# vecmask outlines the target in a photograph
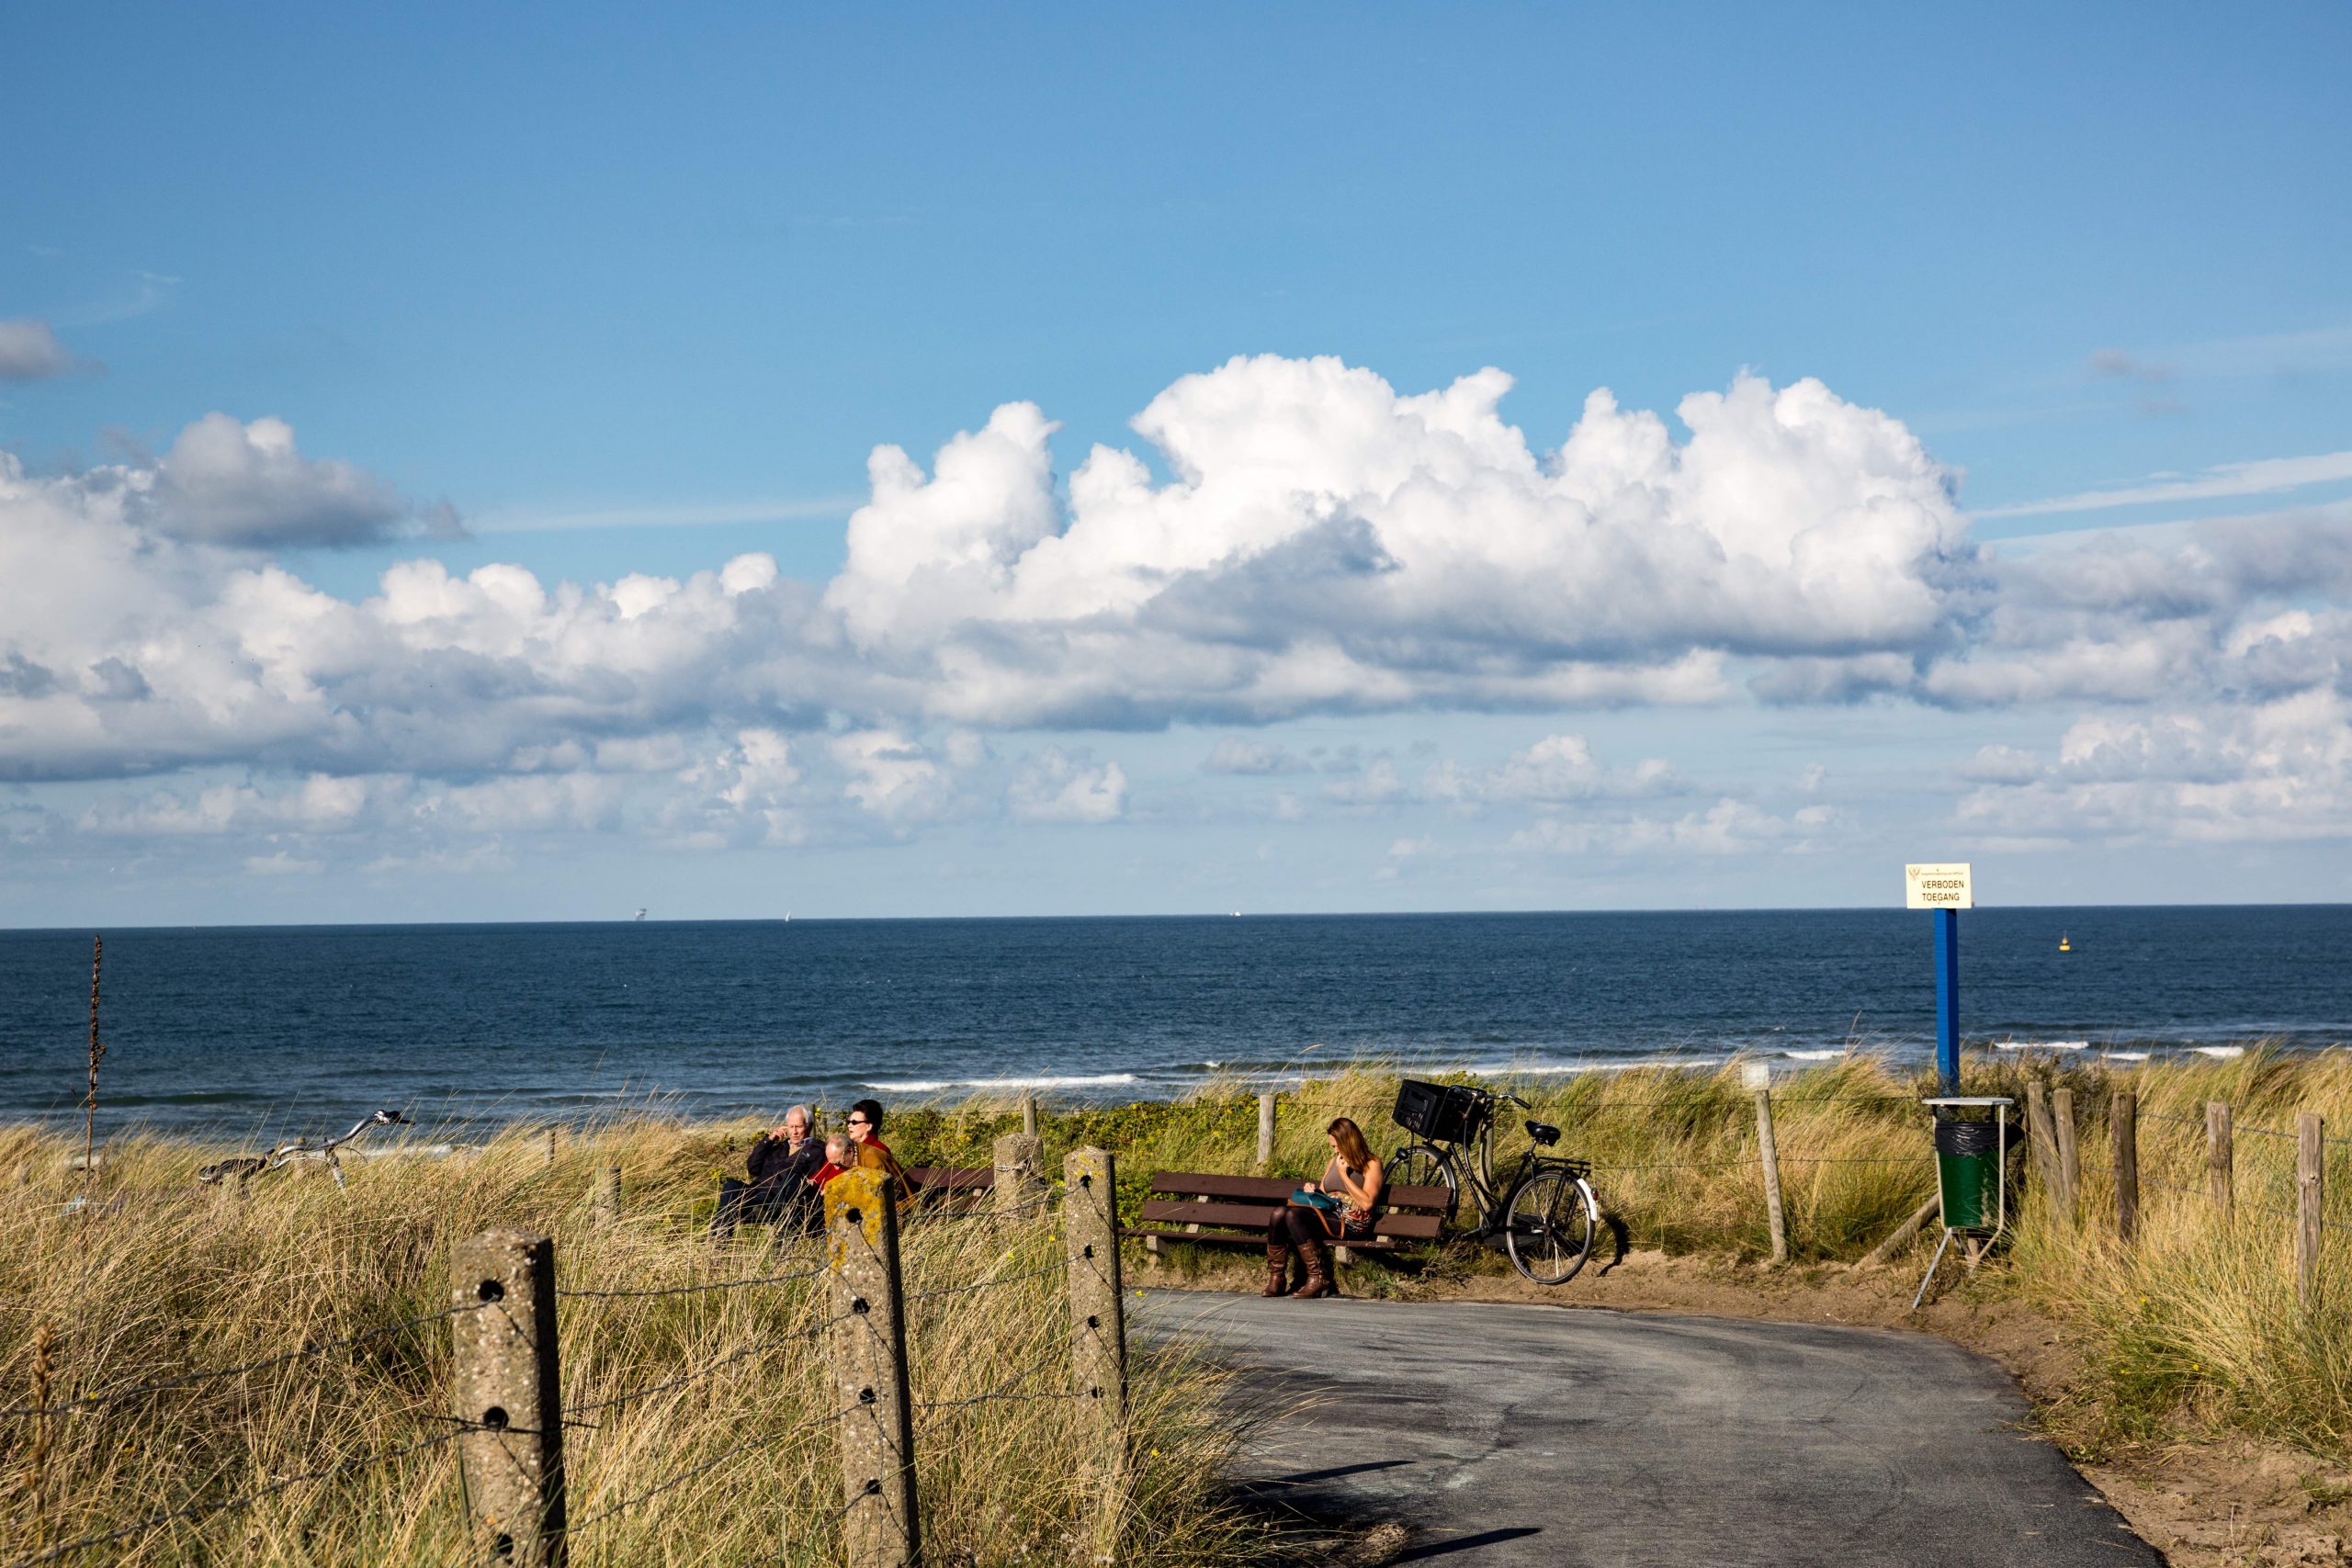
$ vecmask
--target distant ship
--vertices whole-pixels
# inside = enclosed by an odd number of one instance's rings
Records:
[[[637,921],[643,921],[647,918],[648,910],[641,907],[636,909],[633,919]]]

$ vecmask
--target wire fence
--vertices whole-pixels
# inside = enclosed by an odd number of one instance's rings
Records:
[[[788,1351],[820,1348],[820,1366],[855,1393],[820,1415],[762,1428],[565,1521],[560,1483],[539,1474],[539,1520],[557,1534],[574,1540],[751,1456],[889,1406],[928,1424],[986,1406],[1087,1398],[1086,1389],[1053,1386],[1046,1374],[1073,1356],[1072,1331],[1063,1324],[1009,1376],[995,1377],[1001,1354],[943,1359],[951,1379],[975,1366],[994,1381],[971,1393],[947,1387],[930,1398],[913,1400],[903,1323],[908,1308],[934,1310],[957,1300],[1070,1277],[1069,1258],[1056,1249],[1061,1198],[1044,1179],[1028,1174],[1002,1194],[966,1175],[949,1200],[905,1234],[921,1265],[940,1246],[938,1268],[963,1268],[971,1248],[960,1225],[927,1229],[929,1222],[990,1221],[1006,1244],[970,1278],[904,1291],[897,1242],[871,1256],[882,1275],[853,1281],[842,1273],[843,1248],[869,1231],[835,1220],[828,1236],[792,1239],[780,1249],[794,1266],[711,1280],[555,1283],[552,1242],[492,1232],[474,1246],[537,1245],[541,1261],[467,1300],[467,1280],[452,1275],[454,1304],[293,1350],[67,1397],[0,1407],[0,1418],[38,1423],[105,1415],[138,1401],[212,1382],[244,1379],[408,1336],[447,1346],[450,1360],[430,1375],[453,1389],[469,1389],[488,1409],[418,1412],[413,1417],[443,1427],[413,1438],[160,1508],[11,1557],[1,1568],[28,1568],[128,1549],[138,1540],[250,1510],[297,1488],[348,1482],[368,1472],[457,1449],[469,1534],[451,1564],[503,1560],[513,1552],[514,1521],[532,1512],[511,1507],[514,1479],[534,1469],[516,1462],[518,1444],[559,1454],[561,1430],[598,1431],[609,1417],[664,1396],[696,1395],[729,1370],[753,1367]],[[783,1301],[818,1303],[830,1289],[834,1303],[670,1375],[596,1397],[539,1409],[530,1388],[484,1392],[483,1379],[513,1374],[498,1346],[527,1344],[526,1367],[546,1389],[561,1390],[559,1337],[537,1332],[566,1303],[639,1304],[742,1292],[794,1292]],[[804,1520],[798,1529],[822,1537],[870,1503],[883,1529],[912,1530],[911,1461],[850,1484],[842,1508]],[[440,1336],[438,1328],[491,1311],[505,1323],[489,1336]],[[1106,1206],[1097,1204],[1115,1292],[1115,1224]],[[507,1522],[484,1535],[489,1494],[499,1495]],[[877,1202],[897,1232],[898,1208],[886,1199]],[[819,1240],[829,1246],[828,1259],[804,1258]],[[970,1319],[985,1335],[996,1313]],[[1124,1380],[1124,1336],[1116,1347]]]

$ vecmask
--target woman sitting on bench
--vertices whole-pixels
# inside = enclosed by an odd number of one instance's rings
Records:
[[[1304,1190],[1337,1201],[1332,1210],[1295,1201],[1278,1212],[1269,1225],[1267,1248],[1268,1278],[1262,1294],[1269,1297],[1294,1293],[1302,1298],[1316,1298],[1334,1293],[1328,1242],[1369,1239],[1379,1216],[1385,1193],[1385,1167],[1372,1152],[1359,1126],[1352,1120],[1342,1116],[1331,1122],[1326,1131],[1333,1153],[1319,1183],[1308,1182]],[[1304,1259],[1306,1278],[1302,1286],[1288,1285],[1289,1261],[1294,1251]]]

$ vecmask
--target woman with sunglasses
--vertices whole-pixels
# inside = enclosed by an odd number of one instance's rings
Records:
[[[910,1207],[918,1195],[901,1164],[879,1136],[884,1112],[876,1100],[862,1099],[851,1106],[843,1125],[855,1145],[857,1167],[888,1173],[897,1184],[899,1208]]]

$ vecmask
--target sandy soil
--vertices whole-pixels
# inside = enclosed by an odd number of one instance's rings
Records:
[[[1976,1296],[1964,1286],[1943,1292],[1916,1316],[1907,1310],[1922,1263],[1872,1269],[1841,1265],[1801,1265],[1784,1269],[1636,1250],[1605,1273],[1589,1273],[1555,1292],[1507,1274],[1438,1269],[1415,1277],[1362,1264],[1347,1271],[1348,1291],[1405,1299],[1536,1302],[1584,1309],[1668,1312],[1884,1327],[1936,1333],[1989,1358],[2016,1376],[2042,1427],[2139,1533],[2179,1568],[2352,1563],[2352,1471],[2289,1447],[2211,1428],[2185,1410],[2178,1439],[2086,1455],[2080,1437],[2098,1428],[2098,1411],[2078,1348],[2063,1325],[2018,1303]],[[1237,1254],[1141,1271],[1136,1282],[1173,1288],[1255,1290],[1263,1275]]]

